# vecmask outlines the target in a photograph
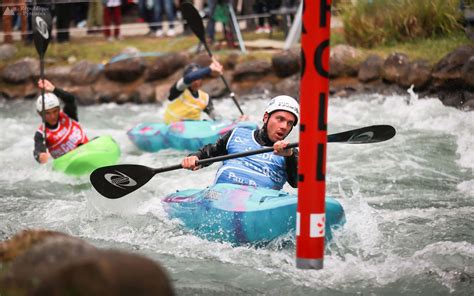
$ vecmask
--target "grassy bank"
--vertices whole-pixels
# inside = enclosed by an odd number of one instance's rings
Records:
[[[109,42],[98,36],[92,37],[75,38],[66,43],[50,43],[46,56],[46,65],[62,65],[71,64],[84,59],[97,63],[106,63],[112,57],[127,47],[135,47],[143,52],[163,52],[186,51],[196,45],[196,38],[192,35],[161,39],[151,37],[128,37],[121,41]],[[470,42],[463,33],[459,32],[448,36],[396,43],[392,45],[386,45],[368,49],[361,47],[357,47],[365,56],[374,53],[386,58],[391,52],[399,52],[407,54],[412,59],[423,58],[432,63],[436,63],[445,55],[457,47]],[[24,57],[34,57],[38,56],[33,44],[26,45],[22,42],[16,42],[18,51],[12,60],[0,61],[0,69],[6,64]],[[261,50],[249,49],[249,54],[242,57],[243,60],[256,58],[270,60],[275,50]],[[332,32],[330,45],[345,44],[344,32],[336,29]],[[258,35],[252,32],[244,32],[243,37],[245,41],[268,38],[268,35]],[[237,50],[228,50],[224,45],[222,50],[214,50],[215,55],[223,57]],[[283,32],[275,32],[272,37],[273,40],[285,41]]]

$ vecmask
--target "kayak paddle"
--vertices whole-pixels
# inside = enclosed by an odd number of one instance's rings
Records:
[[[38,53],[40,60],[40,79],[44,82],[44,57],[50,40],[52,19],[48,9],[40,6],[35,6],[33,9],[32,14],[33,36],[35,47]],[[44,114],[45,114],[45,105],[44,98],[45,92],[44,88],[41,89],[42,103],[42,112],[41,112],[43,124],[43,141],[46,145],[46,126]]]
[[[181,164],[159,168],[151,168],[146,166],[133,164],[124,164],[102,167],[94,170],[90,176],[90,180],[94,188],[102,195],[110,199],[116,199],[124,196],[138,189],[145,184],[155,175],[164,172],[181,169],[183,168]],[[375,125],[367,127],[330,135],[328,137],[328,142],[355,144],[374,143],[385,141],[392,138],[396,132],[392,126],[386,125]],[[220,156],[206,159],[198,160],[196,165],[205,165],[220,161],[274,151],[273,147],[258,149],[244,152]],[[299,143],[289,143],[287,149],[297,147]]]
[[[183,18],[186,20],[189,27],[198,38],[205,48],[209,56],[212,58],[213,54],[208,46],[205,36],[205,32],[201,16],[193,5],[189,2],[184,2],[186,3],[181,4],[180,9],[182,13]],[[230,96],[234,102],[238,109],[241,115],[245,115],[244,114],[237,100],[236,100],[234,92],[232,92],[228,83],[224,76],[220,74],[220,77],[225,85],[230,94]]]

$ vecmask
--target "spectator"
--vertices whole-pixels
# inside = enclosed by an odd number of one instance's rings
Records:
[[[19,26],[18,25],[18,19],[20,23],[22,35],[22,39],[24,39],[26,35],[27,23],[26,14],[26,9],[25,0],[5,0],[5,4],[6,6],[4,10],[2,8],[3,14],[3,20],[4,42],[9,43],[13,42],[13,38],[11,34],[13,21],[12,20],[12,12],[16,10],[16,19],[17,21],[15,27]]]
[[[115,26],[114,31],[114,36],[117,40],[121,39],[120,33],[121,15],[121,0],[103,0],[104,6],[103,20],[105,28],[103,33],[108,41],[113,41],[113,37],[111,35],[111,29],[110,27],[112,20]]]
[[[169,24],[168,30],[165,36],[172,37],[176,35],[174,28],[174,24],[175,16],[173,0],[154,0],[154,18],[157,25],[156,37],[162,37],[164,34],[163,27],[161,23],[162,19],[163,7],[167,15],[167,19]]]
[[[209,43],[212,44],[215,42],[215,22],[214,15],[217,3],[216,4],[216,0],[208,0],[207,2],[209,13],[208,18],[209,16],[209,20],[207,26],[207,35],[209,39]]]
[[[256,0],[255,4],[254,5],[254,9],[255,13],[260,14],[266,14],[273,10],[278,8],[280,6],[281,2],[280,0]],[[271,16],[267,18],[261,17],[258,18],[258,24],[256,32],[257,34],[264,33],[270,33],[272,28],[272,26],[277,24],[277,22],[274,15],[271,15]],[[265,19],[267,19],[267,24],[265,24]]]
[[[91,33],[98,32],[100,27],[102,27],[103,21],[103,10],[102,1],[100,0],[92,0],[89,4],[87,15],[87,21],[88,33]]]
[[[153,11],[154,3],[153,5],[154,0],[139,0],[138,5],[139,14],[140,16],[143,20],[144,21],[148,23],[149,31],[146,35],[155,35],[157,30],[157,26],[153,23],[154,19],[154,9]]]
[[[69,33],[70,20],[72,19],[71,14],[71,3],[58,3],[55,5],[56,23],[56,27],[57,31],[56,36],[56,40],[60,43],[69,41],[70,38]]]

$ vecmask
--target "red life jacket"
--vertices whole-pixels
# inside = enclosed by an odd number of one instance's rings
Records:
[[[60,110],[58,122],[58,126],[56,129],[52,129],[46,128],[46,144],[49,152],[53,158],[57,158],[76,148],[79,145],[87,143],[88,139],[79,123],[69,117],[64,113]],[[41,124],[38,130],[41,133],[43,133],[43,124]]]

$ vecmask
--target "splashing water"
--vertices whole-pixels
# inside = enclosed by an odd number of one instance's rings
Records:
[[[140,253],[161,262],[169,271],[179,295],[198,294],[228,295],[233,294],[304,295],[318,293],[335,295],[356,294],[375,294],[466,295],[471,293],[474,279],[474,180],[473,175],[474,159],[473,114],[443,106],[437,99],[421,99],[411,90],[409,97],[372,95],[349,98],[331,98],[328,119],[329,132],[333,133],[374,124],[391,124],[398,130],[395,138],[387,142],[364,145],[328,144],[327,193],[340,201],[345,209],[347,224],[335,233],[335,238],[328,244],[323,271],[296,270],[293,234],[280,238],[263,248],[238,247],[202,240],[183,230],[179,221],[167,218],[160,201],[165,195],[185,188],[201,188],[211,183],[218,165],[214,164],[196,173],[180,170],[157,175],[145,186],[120,200],[110,200],[102,197],[92,189],[87,177],[72,178],[53,171],[50,165],[39,166],[32,157],[33,135],[40,121],[30,101],[0,102],[0,127],[3,131],[0,140],[0,236],[4,239],[25,228],[46,228],[65,232],[85,239],[99,247],[118,248]],[[169,150],[151,154],[138,151],[127,138],[126,130],[141,122],[159,120],[164,108],[154,105],[123,105],[108,104],[80,108],[79,116],[89,138],[110,133],[123,149],[121,163],[135,163],[155,167],[177,164],[188,153]],[[255,122],[261,122],[263,110],[268,97],[242,101],[242,108]],[[232,101],[225,99],[215,103],[223,118],[236,118],[239,114]],[[290,136],[291,141],[297,140],[299,133],[296,129]],[[296,193],[295,189],[286,186],[285,190]]]

